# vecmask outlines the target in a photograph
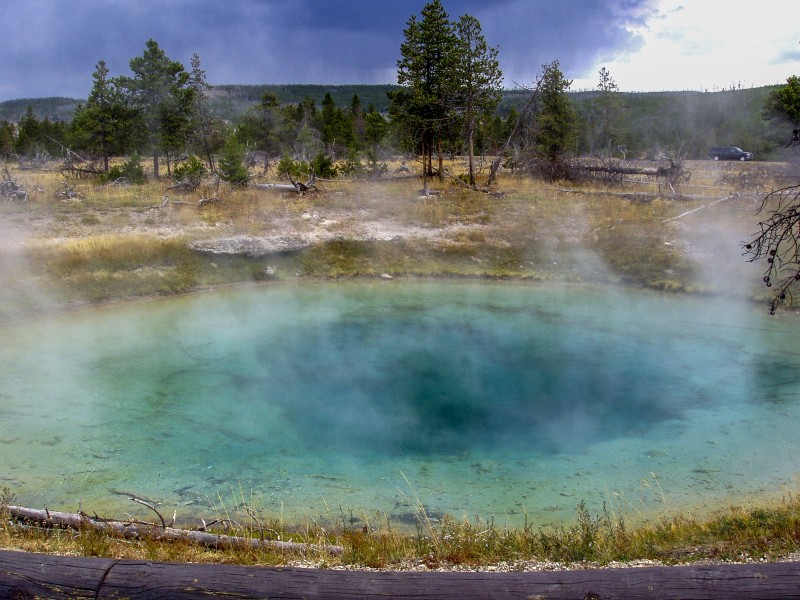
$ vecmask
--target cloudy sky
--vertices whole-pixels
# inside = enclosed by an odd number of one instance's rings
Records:
[[[96,62],[105,60],[113,76],[129,74],[128,60],[141,54],[149,37],[157,41],[170,58],[189,66],[191,55],[197,52],[211,84],[236,83],[395,83],[396,63],[408,18],[419,14],[425,0],[106,0],[2,0],[3,41],[0,57],[0,101],[18,98],[56,96],[87,98]],[[572,90],[596,88],[599,68],[606,66],[622,91],[713,90],[783,83],[789,75],[800,73],[800,13],[794,0],[441,0],[452,19],[468,13],[480,19],[488,44],[499,47],[499,58],[508,89],[532,83],[541,65],[558,59],[566,76],[573,80]]]

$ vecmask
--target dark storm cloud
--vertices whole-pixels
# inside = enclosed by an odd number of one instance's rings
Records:
[[[129,58],[141,55],[148,39],[155,39],[170,57],[187,65],[196,51],[211,83],[393,83],[404,28],[411,15],[418,15],[427,0],[235,0],[198,2],[187,0],[83,0],[72,2],[57,0],[7,0],[3,9],[5,30],[17,32],[12,43],[5,41],[0,74],[0,100],[25,97],[62,96],[85,98],[91,87],[91,76],[98,60],[105,60],[114,76],[128,73]],[[500,60],[507,86],[530,83],[543,63],[558,59],[567,77],[580,77],[600,59],[636,49],[638,40],[626,27],[647,17],[654,0],[446,0],[442,1],[452,20],[468,12],[480,20],[488,43],[500,48]]]

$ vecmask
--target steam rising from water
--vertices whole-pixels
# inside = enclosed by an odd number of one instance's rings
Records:
[[[733,493],[775,493],[799,471],[795,427],[800,411],[795,316],[768,317],[756,307],[733,316],[707,299],[669,297],[604,288],[478,283],[397,284],[393,282],[264,287],[107,308],[3,327],[0,363],[4,385],[0,408],[6,427],[1,437],[0,476],[27,504],[72,507],[79,496],[93,509],[128,491],[207,516],[209,499],[242,487],[275,511],[283,502],[298,514],[332,518],[323,507],[340,506],[402,517],[410,510],[402,494],[404,472],[430,509],[468,515],[502,515],[515,524],[525,514],[542,522],[571,517],[580,498],[600,505],[612,489],[642,511],[655,501],[640,486],[654,472],[678,505],[723,499]],[[118,515],[132,507],[111,506]]]

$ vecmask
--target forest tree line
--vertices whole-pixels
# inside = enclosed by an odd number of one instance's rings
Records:
[[[0,120],[0,154],[4,157],[65,156],[70,152],[98,160],[104,173],[110,170],[109,158],[121,156],[152,156],[154,175],[172,175],[176,161],[191,156],[206,169],[219,172],[230,181],[245,183],[247,170],[240,167],[247,150],[263,158],[265,165],[283,163],[284,170],[300,162],[322,175],[377,170],[382,159],[398,153],[421,158],[423,172],[433,175],[441,172],[442,157],[464,156],[470,166],[463,178],[474,184],[473,157],[503,154],[508,167],[532,170],[566,157],[590,155],[625,159],[704,158],[710,145],[737,145],[754,153],[757,159],[782,159],[786,132],[799,125],[800,85],[793,75],[784,86],[707,93],[697,92],[622,93],[606,68],[601,69],[595,90],[573,92],[557,61],[543,66],[529,89],[503,90],[497,50],[486,43],[477,19],[466,14],[452,21],[439,0],[433,0],[407,22],[397,67],[398,86],[210,86],[196,53],[189,68],[167,57],[156,41],[149,40],[142,55],[130,59],[130,75],[112,77],[104,61],[96,63],[90,95],[65,116],[70,99],[58,98],[28,103],[21,118]],[[24,99],[0,105],[18,114]],[[48,101],[50,113],[40,117],[41,106]]]

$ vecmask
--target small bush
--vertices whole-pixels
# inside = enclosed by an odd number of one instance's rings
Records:
[[[115,165],[110,168],[108,172],[100,177],[100,183],[107,183],[123,179],[127,180],[131,185],[141,185],[146,183],[147,179],[141,164],[141,159],[138,154],[134,154],[122,165]]]
[[[186,183],[195,188],[205,175],[207,171],[205,164],[199,158],[191,154],[186,162],[176,165],[173,170],[173,179],[178,183]]]
[[[303,161],[296,161],[286,154],[279,162],[277,166],[277,172],[279,176],[283,176],[288,175],[293,178],[301,176],[302,174],[310,172],[311,168],[309,164]]]
[[[221,179],[234,185],[245,186],[250,176],[248,171],[244,164],[244,150],[232,135],[226,143],[219,164],[219,174]]]
[[[312,162],[312,166],[314,174],[319,177],[327,179],[334,179],[338,174],[338,170],[333,163],[333,159],[328,155],[324,153],[318,153]]]

